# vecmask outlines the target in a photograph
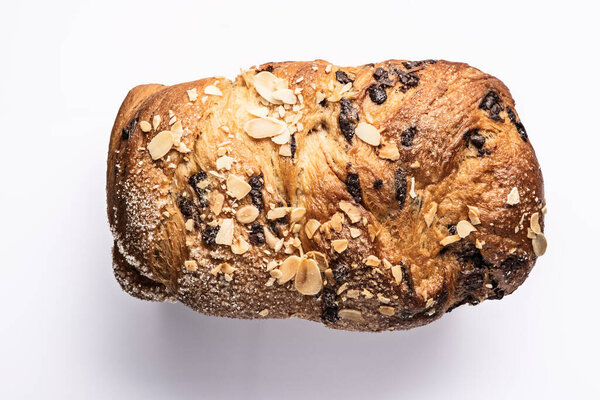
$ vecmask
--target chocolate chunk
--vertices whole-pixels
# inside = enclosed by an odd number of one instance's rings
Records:
[[[406,72],[396,69],[395,71],[399,78],[400,82],[402,85],[400,89],[404,92],[409,89],[417,86],[420,80],[419,76],[412,72]]]
[[[336,80],[340,83],[345,85],[346,84],[352,82],[354,82],[355,81],[349,78],[349,76],[343,71],[339,70],[335,72]]]
[[[138,118],[134,118],[129,121],[129,122],[122,130],[122,139],[125,140],[129,139],[129,138],[133,132],[137,124],[138,120]]]
[[[479,109],[481,109],[488,112],[488,117],[493,120],[501,122],[505,121],[498,115],[504,108],[501,103],[499,96],[496,92],[491,90],[484,97],[479,105]]]
[[[478,133],[474,133],[471,137],[470,139],[471,143],[477,148],[481,150],[484,145],[486,140],[485,137]]]
[[[359,175],[356,173],[348,173],[345,181],[348,191],[357,203],[361,203],[362,199],[362,193]]]
[[[251,225],[250,229],[249,238],[250,243],[254,245],[261,245],[265,243],[265,239],[264,232],[262,225],[256,222]]]
[[[377,68],[373,74],[374,79],[379,83],[384,86],[391,87],[394,85],[392,80],[389,77],[388,71],[380,67],[378,68]]]
[[[212,226],[208,225],[203,229],[202,234],[202,238],[203,242],[207,245],[212,246],[216,244],[216,237],[219,230],[219,226]]]
[[[514,124],[517,129],[517,130],[523,141],[527,142],[528,140],[528,136],[524,126],[520,121],[518,121],[514,112],[511,108],[507,106],[507,113],[511,122]]]
[[[402,132],[401,137],[401,142],[404,147],[408,147],[412,146],[413,142],[413,140],[418,130],[414,127],[410,127]]]
[[[398,203],[400,208],[402,208],[404,204],[406,197],[407,184],[406,179],[406,173],[402,168],[398,168],[394,176],[395,194],[395,198]]]
[[[423,65],[429,64],[433,64],[437,63],[437,60],[427,59],[429,60],[413,61],[406,61],[402,62],[402,65],[408,70],[416,68]]]
[[[295,134],[291,135],[290,144],[291,154],[292,160],[295,156],[297,146],[295,136]]]
[[[189,199],[180,195],[179,194],[177,201],[178,206],[183,216],[189,219],[194,217],[196,212],[196,207],[194,203]]]
[[[200,171],[189,178],[188,182],[192,187],[197,195],[199,200],[199,205],[202,209],[208,205],[208,201],[206,197],[207,191],[208,190],[200,188],[198,184],[206,179],[207,179],[207,175],[204,171]]]
[[[327,322],[333,323],[338,322],[339,318],[338,311],[339,313],[339,308],[335,302],[336,298],[336,294],[334,290],[330,288],[325,288],[322,292],[321,298],[322,304],[322,319]]]
[[[379,189],[381,188],[383,184],[383,180],[379,179],[377,180],[375,180],[373,184],[373,188],[378,190]]]
[[[353,137],[355,133],[355,128],[359,119],[358,112],[352,100],[347,99],[343,98],[340,101],[340,113],[338,119],[340,129],[342,133],[348,142],[351,142]]]
[[[367,90],[370,98],[373,102],[377,104],[381,104],[387,100],[387,95],[384,86],[380,84],[371,84],[373,85],[369,86]]]
[[[409,273],[409,269],[401,261],[400,265],[402,273],[403,279],[402,277],[402,282],[406,283],[409,293],[411,293],[414,291],[412,279],[411,275]]]
[[[251,177],[248,182],[251,187],[251,189],[249,194],[251,198],[252,204],[256,207],[261,211],[263,210],[263,203],[264,205],[262,194],[262,189],[264,185],[262,172],[261,174]]]
[[[332,270],[336,283],[340,284],[346,281],[347,278],[349,274],[349,269],[347,265],[342,263],[336,263],[332,265]]]
[[[320,104],[323,108],[324,107],[327,105],[327,99],[325,98],[319,102],[319,106]]]

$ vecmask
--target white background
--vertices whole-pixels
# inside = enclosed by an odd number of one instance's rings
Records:
[[[224,399],[228,398],[461,399],[532,399],[599,398],[598,291],[600,276],[598,199],[600,86],[598,10],[593,2],[513,2],[321,1],[180,2],[176,1],[0,1],[0,210],[0,284],[0,399]],[[239,69],[263,62],[323,58],[340,65],[354,65],[394,58],[414,59],[437,58],[466,62],[502,79],[511,90],[543,169],[549,213],[546,220],[549,249],[521,288],[501,301],[488,301],[476,307],[461,307],[431,325],[406,332],[373,334],[338,332],[304,321],[242,321],[205,317],[180,305],[142,302],[123,293],[111,274],[111,239],[105,215],[105,164],[110,130],[119,105],[131,86],[153,82],[172,84],[214,75],[235,76]]]

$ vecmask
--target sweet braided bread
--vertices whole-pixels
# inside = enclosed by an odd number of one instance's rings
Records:
[[[497,79],[467,65],[443,61],[388,61],[356,67],[337,67],[321,61],[270,63],[243,72],[233,81],[223,78],[209,78],[173,86],[145,85],[132,89],[120,108],[110,139],[107,179],[108,215],[114,238],[114,274],[125,291],[145,300],[179,301],[204,314],[240,318],[299,318],[321,322],[331,328],[365,331],[405,329],[429,323],[459,305],[500,298],[514,291],[526,278],[537,259],[547,248],[543,232],[545,205],[542,176],[536,157],[507,88]]]

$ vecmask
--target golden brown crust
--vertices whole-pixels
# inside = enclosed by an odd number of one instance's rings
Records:
[[[142,299],[179,301],[205,314],[242,318],[286,318],[292,316],[323,322],[331,328],[368,331],[404,329],[429,323],[456,306],[509,295],[524,281],[546,243],[542,233],[544,200],[542,176],[536,157],[514,108],[514,101],[502,82],[467,65],[443,61],[405,62],[396,60],[344,69],[319,60],[311,62],[270,63],[244,72],[233,81],[216,77],[172,86],[152,85],[138,86],[128,94],[115,121],[109,149],[107,183],[109,221],[115,238],[115,274],[126,291]],[[259,118],[248,111],[265,106],[273,123],[284,126],[292,135],[258,139],[249,121]],[[149,144],[162,130],[169,141],[166,155],[149,152]],[[246,220],[235,212],[245,206],[260,208],[253,228],[251,207]],[[211,243],[228,243],[228,224],[233,225],[233,244]],[[265,91],[260,78],[278,85]],[[272,104],[283,99],[296,105]],[[248,181],[254,189],[246,195]],[[293,270],[286,283],[285,274]]]

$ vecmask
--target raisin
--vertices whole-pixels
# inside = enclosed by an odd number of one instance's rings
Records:
[[[398,203],[400,208],[402,208],[404,204],[406,197],[407,184],[406,181],[406,173],[402,168],[398,168],[395,173],[394,177],[395,193],[395,198]]]
[[[334,265],[332,265],[332,271],[336,282],[339,284],[343,283],[347,278],[349,274],[349,269],[347,265],[342,263],[338,263]]]
[[[408,147],[412,146],[413,142],[413,140],[418,130],[414,127],[410,127],[402,132],[401,137],[401,142],[404,147]]]
[[[383,184],[383,180],[379,179],[377,180],[375,180],[373,186],[374,189],[379,189],[381,188]]]
[[[295,137],[295,134],[292,134],[290,140],[290,147],[292,160],[295,156],[296,150],[297,149],[297,145]]]
[[[355,128],[357,123],[359,119],[358,112],[354,105],[352,100],[342,98],[340,101],[341,110],[338,119],[339,125],[343,135],[350,143],[355,133]]]
[[[381,104],[387,100],[387,95],[384,86],[380,84],[374,84],[370,86],[369,86],[367,90],[370,98],[375,104]]]
[[[199,206],[202,208],[207,207],[208,203],[206,196],[207,192],[206,189],[203,189],[198,186],[199,182],[203,181],[203,180],[207,179],[207,174],[203,171],[199,171],[199,172],[189,177],[188,183],[192,186],[198,197],[199,201]]]
[[[251,244],[256,245],[261,245],[265,243],[265,239],[264,232],[262,225],[259,223],[253,223],[250,228],[249,239]]]
[[[122,130],[122,139],[125,140],[129,139],[129,138],[133,132],[137,124],[138,120],[138,118],[134,118],[129,121],[129,122]]]
[[[378,68],[377,68],[373,74],[374,79],[379,83],[384,86],[391,87],[393,86],[393,82],[389,77],[388,71],[380,67]]]
[[[251,187],[251,190],[249,194],[252,202],[255,207],[262,211],[264,202],[263,203],[262,191],[261,191],[264,186],[262,172],[260,175],[254,176],[250,178],[248,183]]]
[[[527,142],[528,140],[528,136],[524,126],[520,121],[518,121],[514,112],[511,108],[507,106],[507,113],[511,122],[515,125],[516,128],[523,141]]]
[[[362,199],[362,193],[359,175],[356,173],[348,173],[345,181],[347,189],[353,198],[357,203],[361,203]]]
[[[202,234],[202,238],[203,242],[207,245],[212,246],[216,244],[216,237],[219,230],[219,226],[212,226],[208,225],[203,229]]]
[[[429,60],[413,61],[406,61],[402,62],[402,65],[408,70],[416,68],[422,65],[431,64],[433,64],[437,63],[437,60],[427,59]]]
[[[489,91],[484,97],[479,105],[479,109],[481,109],[488,112],[488,117],[493,120],[501,122],[505,121],[498,115],[504,108],[501,103],[501,101],[498,95],[495,91]]]
[[[397,74],[402,85],[401,87],[401,91],[404,92],[408,89],[416,87],[418,85],[420,78],[414,73],[409,72],[409,73],[399,70],[395,70],[396,74]]]
[[[343,71],[339,70],[335,72],[336,80],[340,83],[345,85],[346,84],[352,82],[354,82],[355,81],[349,78],[349,76]]]
[[[192,218],[193,218],[196,211],[196,207],[193,201],[182,196],[178,196],[178,201],[177,203],[179,208],[181,212],[187,219]]]
[[[329,288],[325,288],[322,293],[321,297],[322,305],[322,319],[327,322],[334,323],[339,320],[339,308],[335,302],[336,298],[336,294],[334,290]]]

